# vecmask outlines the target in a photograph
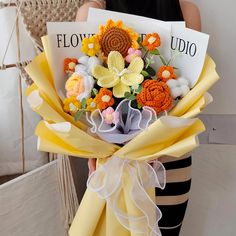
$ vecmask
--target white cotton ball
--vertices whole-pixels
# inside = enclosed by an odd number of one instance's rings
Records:
[[[183,85],[180,87],[182,91],[182,97],[186,96],[189,92],[190,90],[190,89],[187,85]]]
[[[178,86],[178,82],[174,79],[171,79],[167,81],[166,84],[167,84],[169,88],[174,88]]]
[[[183,93],[181,88],[180,87],[176,87],[172,89],[171,88],[171,92],[172,96],[174,99],[182,95],[182,93]]]
[[[182,77],[178,78],[177,80],[180,86],[181,85],[187,85],[188,86],[189,85],[189,81],[186,79]]]
[[[79,64],[77,66],[76,64],[75,71],[76,72],[86,72],[87,68],[85,65]]]
[[[85,65],[87,65],[88,64],[89,58],[88,56],[81,56],[78,60],[79,63]]]

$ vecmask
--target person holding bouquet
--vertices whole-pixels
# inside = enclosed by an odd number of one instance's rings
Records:
[[[178,159],[166,156],[159,158],[165,167],[167,176],[167,182],[165,190],[156,189],[156,202],[163,215],[159,223],[160,229],[163,236],[169,236],[167,235],[175,236],[179,235],[187,206],[190,188],[191,186],[191,170],[192,160],[189,154]],[[85,2],[78,11],[76,21],[86,21],[89,7],[105,9],[115,11],[144,16],[165,21],[185,21],[187,27],[200,31],[201,29],[201,23],[199,10],[194,4],[187,1],[171,0],[148,0],[144,1],[138,0],[139,1],[121,0],[109,0],[105,1],[101,0],[93,0]],[[96,158],[88,160],[89,172],[90,174],[96,170]]]

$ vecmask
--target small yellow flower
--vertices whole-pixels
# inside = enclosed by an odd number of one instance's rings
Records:
[[[97,109],[98,109],[98,105],[95,99],[91,98],[87,99],[87,106],[86,110],[91,112]]]
[[[81,109],[81,103],[75,98],[77,97],[71,97],[64,99],[63,103],[64,107],[64,111],[70,113],[71,115],[75,115],[76,112],[80,109]]]
[[[97,55],[95,54],[99,53],[100,49],[100,45],[98,40],[96,36],[92,36],[89,38],[84,38],[82,42],[82,47],[81,51],[91,57]]]

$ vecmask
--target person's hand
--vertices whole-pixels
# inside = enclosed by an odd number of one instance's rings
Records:
[[[104,7],[102,1],[88,1],[82,5],[78,10],[76,18],[76,21],[78,21],[82,22],[87,20],[88,11],[90,7],[102,9],[104,9]]]
[[[88,161],[89,175],[90,176],[96,169],[96,160],[98,159],[94,158],[90,158]]]

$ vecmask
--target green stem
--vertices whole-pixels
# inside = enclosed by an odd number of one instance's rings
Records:
[[[148,55],[149,51],[147,49],[143,57],[144,62],[146,63],[146,59]]]
[[[160,55],[159,56],[162,62],[166,67],[167,65],[167,63],[164,57]]]

